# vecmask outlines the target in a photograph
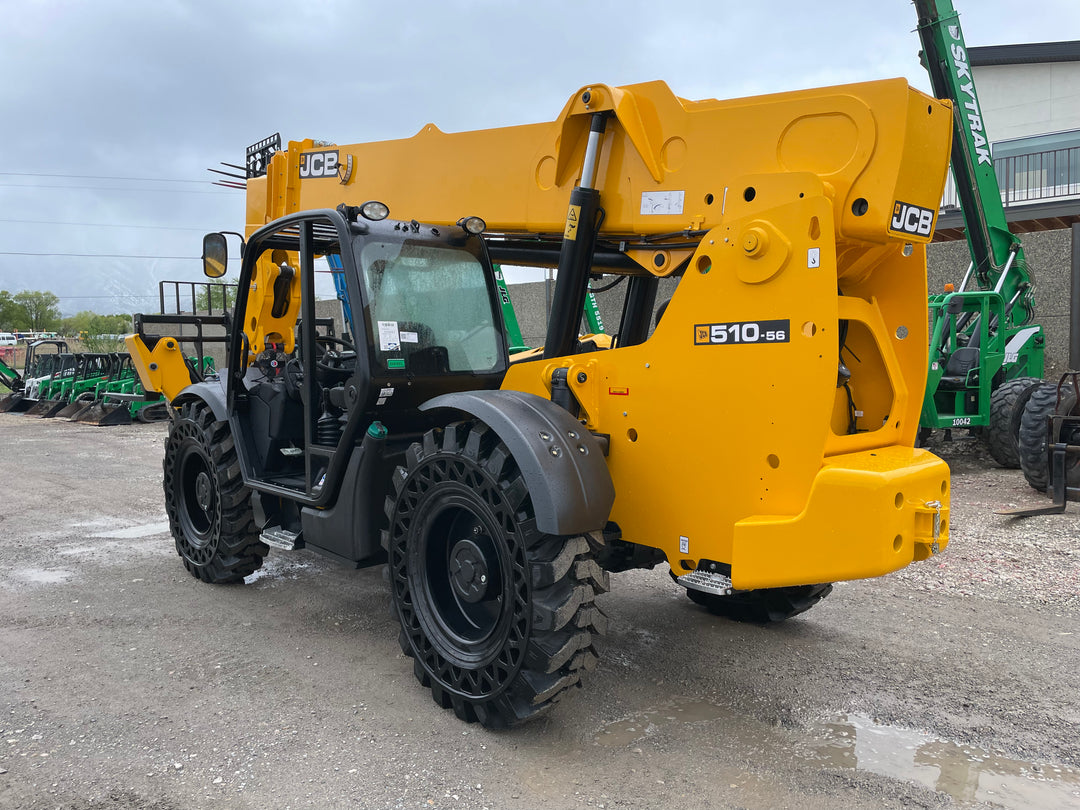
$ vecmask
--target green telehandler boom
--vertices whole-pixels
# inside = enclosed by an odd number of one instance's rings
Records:
[[[1034,279],[1019,239],[1009,231],[985,125],[957,12],[949,0],[915,0],[923,62],[937,97],[952,100],[954,107],[952,167],[972,262],[959,287],[929,297],[931,328],[928,380],[920,424],[924,435],[935,429],[968,429],[986,435],[992,456],[1001,466],[1019,468],[1018,430],[1025,404],[1042,379],[1045,336],[1040,325],[1034,323]]]

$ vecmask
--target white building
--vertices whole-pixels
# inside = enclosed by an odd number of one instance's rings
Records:
[[[1003,201],[1012,231],[1020,233],[1067,227],[1080,219],[1080,40],[967,48],[980,103],[983,123],[989,136]],[[943,205],[946,213],[938,220],[942,238],[963,238],[958,229],[963,224],[956,209],[955,190],[950,179]]]

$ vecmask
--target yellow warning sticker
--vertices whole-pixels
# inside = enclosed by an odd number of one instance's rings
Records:
[[[566,225],[564,233],[564,238],[568,240],[575,241],[579,223],[581,211],[581,206],[570,204],[566,219]]]

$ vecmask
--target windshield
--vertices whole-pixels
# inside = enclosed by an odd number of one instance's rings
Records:
[[[487,278],[480,260],[468,250],[407,240],[402,242],[371,241],[364,244],[360,256],[363,279],[368,295],[374,369],[392,373],[404,371],[419,375],[453,372],[490,372],[500,365],[503,350]]]

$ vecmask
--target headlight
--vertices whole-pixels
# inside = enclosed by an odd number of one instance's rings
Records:
[[[482,218],[475,216],[468,216],[459,220],[456,224],[464,229],[469,233],[473,235],[478,235],[484,232],[486,228],[486,223]]]
[[[360,212],[363,217],[372,221],[380,221],[388,217],[389,213],[389,209],[387,205],[379,201],[372,200],[364,203],[360,208]]]

